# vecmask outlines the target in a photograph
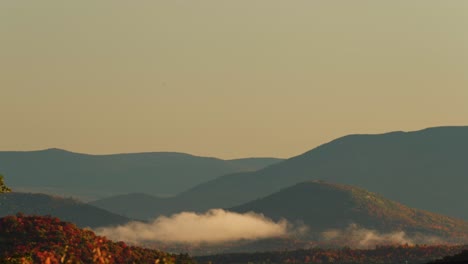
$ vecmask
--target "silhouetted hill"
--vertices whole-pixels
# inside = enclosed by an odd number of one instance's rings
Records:
[[[124,224],[130,221],[130,219],[87,204],[85,204],[73,199],[69,199],[42,194],[20,193],[11,192],[13,193],[8,193],[0,194],[0,216],[14,215],[20,213],[31,215],[49,215],[61,218],[67,221],[72,222],[81,227],[93,227],[110,226]]]
[[[22,152],[0,152],[0,172],[6,176],[8,185],[15,190],[57,194],[67,196],[71,195],[82,198],[100,198],[112,195],[133,192],[142,192],[155,195],[174,195],[203,182],[225,174],[243,171],[254,171],[280,161],[279,159],[269,158],[254,158],[229,161],[220,159],[194,156],[188,154],[163,152],[107,155],[91,155],[74,153],[58,149],[50,149],[46,150]]]
[[[375,135],[351,135],[337,139],[298,156],[254,172],[236,173],[219,177],[211,181],[203,183],[173,198],[158,206],[157,214],[167,214],[184,210],[194,210],[203,211],[209,208],[226,208],[236,206],[258,198],[263,197],[300,182],[311,180],[321,180],[357,186],[383,195],[388,198],[405,204],[409,206],[452,216],[468,219],[468,204],[465,197],[468,192],[468,133],[468,127],[437,127],[414,132],[397,132]]]
[[[356,224],[360,227],[385,232],[404,231],[408,234],[417,233],[438,236],[451,239],[455,238],[468,240],[468,222],[429,212],[410,208],[401,204],[387,199],[377,194],[358,188],[346,185],[333,184],[317,181],[300,183],[263,198],[230,209],[228,210],[243,213],[251,211],[262,213],[266,216],[275,220],[285,218],[293,222],[302,222],[311,228],[311,231],[321,232],[331,229],[346,229],[352,224]]]
[[[468,250],[465,250],[459,254],[452,256],[448,256],[433,262],[428,263],[431,264],[467,264],[468,262]]]
[[[145,249],[140,247],[129,246],[122,242],[112,242],[103,237],[96,236],[92,231],[80,229],[73,224],[61,221],[57,218],[33,216],[17,215],[0,218],[0,263],[120,263],[188,263],[195,263],[192,259],[186,255],[178,255],[170,254],[156,250]]]

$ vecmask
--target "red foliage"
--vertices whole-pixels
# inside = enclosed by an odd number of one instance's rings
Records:
[[[159,251],[132,246],[128,246],[123,242],[113,242],[103,237],[96,236],[92,231],[80,229],[73,224],[61,221],[57,218],[52,217],[32,216],[26,216],[19,214],[15,216],[8,216],[0,219],[0,263],[46,263],[50,264],[67,263],[156,263],[194,263],[187,255],[173,255]]]

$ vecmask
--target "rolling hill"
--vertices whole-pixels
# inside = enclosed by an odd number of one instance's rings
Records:
[[[8,185],[15,190],[27,192],[38,192],[77,197],[81,199],[90,200],[108,196],[132,192],[142,192],[155,195],[166,196],[174,195],[203,182],[225,174],[243,171],[254,171],[280,161],[279,159],[269,158],[254,158],[231,160],[192,156],[188,154],[164,152],[104,155],[91,155],[75,153],[57,149],[47,149],[49,150],[18,152],[0,152],[0,170],[7,178]]]
[[[300,222],[310,227],[312,232],[321,232],[331,229],[337,229],[342,230],[354,225],[371,230],[376,230],[380,232],[387,232],[404,231],[408,234],[416,233],[441,237],[448,239],[460,239],[464,242],[468,242],[468,222],[461,220],[417,209],[413,209],[363,189],[346,185],[332,184],[319,181],[310,181],[297,184],[266,197],[229,209],[231,211],[242,213],[253,211],[264,215],[275,220],[286,219],[293,222]]]
[[[21,213],[29,215],[51,215],[73,223],[81,227],[92,227],[111,226],[124,224],[130,221],[130,219],[122,216],[111,213],[103,209],[82,203],[76,200],[42,194],[20,193],[11,192],[13,193],[8,193],[0,194],[0,217]]]
[[[413,132],[394,132],[376,135],[350,135],[329,142],[300,155],[257,171],[231,174],[222,176],[194,187],[173,198],[160,200],[153,207],[153,215],[167,214],[187,210],[203,211],[212,208],[229,208],[272,194],[283,188],[308,180],[321,180],[357,186],[410,206],[451,216],[468,219],[468,205],[465,200],[468,188],[468,127],[436,127]]]

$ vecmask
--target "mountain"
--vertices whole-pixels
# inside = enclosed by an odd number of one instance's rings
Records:
[[[284,159],[275,158],[253,157],[251,158],[246,158],[236,159],[226,160],[227,162],[233,166],[238,167],[240,172],[255,171],[262,169],[266,167],[280,162],[284,160]],[[219,175],[217,176],[221,176],[223,175]]]
[[[233,159],[227,160],[222,160],[224,161],[231,166],[237,168],[237,171],[241,172],[256,171],[277,163],[284,160],[284,159],[279,158],[267,157],[250,157],[248,158]],[[223,173],[222,175],[219,175],[216,177],[224,175]]]
[[[273,158],[254,158],[235,160],[224,160],[212,158],[192,156],[188,154],[164,152],[106,155],[91,155],[74,153],[58,149],[47,149],[49,150],[18,152],[0,152],[0,170],[7,178],[8,185],[15,190],[20,191],[38,192],[92,199],[130,192],[142,192],[155,195],[171,196],[203,182],[225,174],[243,171],[254,171],[275,163],[281,160]]]
[[[150,220],[154,215],[154,211],[159,210],[154,206],[163,203],[167,200],[166,199],[142,193],[129,193],[131,194],[119,195],[110,197],[97,200],[89,203],[90,205],[98,207],[120,215],[126,216],[135,219],[146,220]]]
[[[186,255],[179,255],[169,254],[161,251],[126,245],[124,242],[113,242],[103,237],[97,236],[91,231],[80,229],[70,223],[64,222],[57,218],[48,217],[17,215],[0,218],[0,263],[120,263],[195,263],[191,258]]]
[[[353,225],[370,230],[386,233],[390,232],[403,231],[410,235],[415,233],[436,236],[451,239],[464,239],[463,243],[468,241],[468,222],[461,220],[421,210],[410,208],[399,203],[387,199],[379,195],[360,188],[345,185],[326,183],[318,180],[300,183],[263,198],[229,209],[231,211],[242,213],[253,211],[264,215],[275,220],[286,219],[293,222],[300,222],[310,227],[312,232],[321,232],[332,229],[344,230]]]
[[[130,221],[130,219],[119,215],[114,214],[100,208],[85,204],[73,199],[69,199],[42,194],[20,193],[11,192],[13,193],[8,193],[0,194],[0,217],[21,213],[31,215],[51,215],[72,222],[81,227],[92,227],[111,226],[124,224]]]
[[[436,127],[413,132],[394,132],[376,135],[350,135],[332,141],[300,155],[257,171],[229,174],[201,184],[182,193],[176,197],[164,200],[154,206],[154,214],[168,214],[185,210],[203,211],[212,208],[227,208],[239,205],[258,198],[263,197],[300,182],[311,180],[321,180],[357,186],[383,195],[388,198],[413,207],[461,218],[468,219],[468,204],[465,197],[468,192],[468,127]]]

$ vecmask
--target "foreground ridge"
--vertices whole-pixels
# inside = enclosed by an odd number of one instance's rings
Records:
[[[429,246],[423,245],[417,246],[400,245],[402,246],[379,246],[373,249],[369,249],[363,250],[346,248],[338,249],[323,249],[319,248],[288,251],[265,252],[257,253],[235,253],[196,257],[199,262],[204,263],[210,262],[215,263],[231,264],[240,263],[250,263],[254,264],[261,263],[269,263],[273,264],[280,263],[320,263],[325,264],[329,263],[352,264],[366,264],[375,263],[384,264],[407,263],[426,263],[446,255],[456,254],[464,249],[467,250],[468,246]],[[430,264],[448,263],[452,264],[452,262],[435,262]],[[466,262],[453,262],[453,264],[458,263],[468,263]]]
[[[448,256],[430,263],[428,264],[464,264],[468,263],[468,249],[466,250],[465,250],[459,254],[452,256]]]
[[[147,249],[139,247],[126,245],[124,242],[114,242],[109,240],[104,237],[96,236],[91,230],[81,229],[70,223],[64,222],[57,218],[45,216],[26,216],[22,214],[18,214],[15,216],[9,216],[0,218],[0,263],[20,263],[24,264],[35,263],[48,263],[52,264],[65,263],[179,263],[189,264],[195,262],[187,255],[176,255],[156,250]]]

